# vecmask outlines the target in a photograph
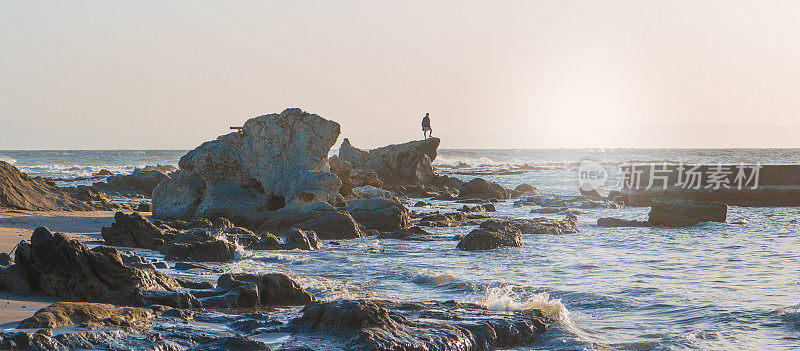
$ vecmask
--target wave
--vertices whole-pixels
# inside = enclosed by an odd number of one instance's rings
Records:
[[[568,322],[570,313],[562,303],[560,299],[551,299],[549,294],[545,292],[527,294],[523,297],[515,292],[513,287],[509,285],[487,288],[484,296],[473,302],[483,306],[491,310],[504,311],[518,311],[532,309],[540,310],[547,317],[563,322]]]
[[[0,154],[0,161],[6,162],[12,165],[16,164],[17,160],[9,156],[4,155]]]

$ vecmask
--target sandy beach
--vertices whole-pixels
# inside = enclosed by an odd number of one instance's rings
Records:
[[[83,241],[99,239],[101,227],[110,225],[114,220],[114,211],[28,211],[6,210],[0,213],[0,252],[10,252],[22,240],[29,240],[32,230],[41,226],[46,226],[54,232],[60,232]],[[11,327],[17,322],[33,315],[36,311],[57,301],[53,298],[37,294],[28,296],[18,295],[2,292],[0,296],[0,328]]]

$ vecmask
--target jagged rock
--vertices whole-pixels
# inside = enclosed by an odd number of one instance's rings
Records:
[[[178,170],[179,169],[172,165],[165,165],[157,164],[156,166],[148,165],[142,168],[135,168],[134,171],[138,170],[145,171],[157,171],[162,172],[168,174],[174,172]]]
[[[522,239],[522,232],[516,226],[503,222],[498,222],[497,225],[483,227],[473,230],[462,239],[457,245],[458,248],[464,250],[489,250],[503,246],[520,247],[524,245]]]
[[[15,167],[4,161],[0,161],[0,208],[6,208],[24,210],[67,210],[71,211],[88,210],[93,209],[89,205],[75,198],[66,192],[41,179],[35,179],[21,172]]]
[[[394,231],[408,226],[409,220],[408,210],[399,201],[383,198],[373,198],[369,199],[359,199],[348,204],[347,209],[355,220],[369,229],[373,229],[381,231]]]
[[[351,178],[352,164],[346,161],[342,161],[339,157],[334,155],[328,159],[328,163],[330,167],[330,172],[336,175],[342,182],[342,186],[338,192],[344,196],[353,195],[353,189],[355,186]]]
[[[290,327],[293,331],[313,333],[328,332],[343,337],[346,344],[341,346],[346,349],[369,350],[470,350],[510,349],[529,345],[545,331],[550,320],[537,310],[528,310],[510,313],[495,314],[478,305],[452,302],[440,302],[396,304],[385,301],[351,300],[339,300],[327,302],[315,302],[305,307],[302,316],[293,320]]]
[[[58,302],[36,312],[33,316],[21,321],[18,327],[22,329],[51,328],[86,325],[96,327],[111,327],[115,326],[130,327],[139,324],[146,323],[156,316],[156,312],[150,309],[135,307],[121,307],[109,304],[80,302]]]
[[[496,208],[494,204],[492,203],[486,203],[481,205],[486,212],[496,212]]]
[[[354,187],[358,187],[371,186],[377,188],[383,188],[383,183],[375,172],[373,171],[361,169],[353,169],[350,173],[350,178],[352,182]]]
[[[136,210],[138,212],[151,212],[152,210],[152,206],[150,203],[142,202],[138,204]]]
[[[98,182],[93,184],[94,187],[107,191],[111,191],[119,193],[128,193],[141,194],[146,196],[150,196],[157,185],[163,181],[170,178],[166,173],[158,170],[143,170],[135,169],[131,174],[123,175],[115,175],[109,176],[105,182]]]
[[[302,208],[296,215],[290,217],[276,216],[262,225],[261,230],[266,231],[280,232],[294,227],[295,228],[314,231],[320,239],[353,239],[363,237],[364,235],[359,226],[351,216],[347,210],[335,208],[329,204],[324,202],[318,202]]]
[[[538,189],[531,185],[526,183],[521,184],[514,188],[514,190],[519,192],[528,194],[529,195],[537,195],[539,194]]]
[[[220,308],[239,307],[284,306],[299,306],[306,305],[314,300],[314,296],[306,291],[287,275],[280,273],[272,273],[263,275],[249,274],[223,274],[218,280],[216,290],[205,292],[208,296],[199,298],[204,307],[216,307]]]
[[[267,344],[263,342],[254,340],[241,335],[237,335],[235,336],[223,337],[212,340],[208,342],[199,344],[188,349],[188,351],[226,351],[230,350],[241,351],[267,351],[271,350]]]
[[[363,169],[375,172],[383,184],[393,186],[407,184],[433,184],[438,178],[434,172],[432,163],[435,158],[440,141],[438,138],[433,138],[382,147],[365,152],[352,146],[346,137],[339,150],[339,158],[352,164],[354,169]]]
[[[95,176],[98,177],[106,177],[114,175],[114,173],[110,171],[105,169],[102,169],[96,173]]]
[[[319,249],[321,242],[314,231],[297,229],[296,228],[286,232],[286,244],[282,246],[285,249],[297,249],[311,251],[315,251]]]
[[[649,223],[655,226],[676,227],[686,227],[695,225],[702,222],[725,222],[727,218],[727,211],[728,207],[726,204],[717,202],[699,202],[687,200],[669,200],[651,199],[651,209],[649,213]]]
[[[646,221],[632,220],[628,220],[609,217],[605,217],[597,219],[597,225],[601,227],[648,227],[652,225]]]
[[[221,136],[215,140],[204,143],[181,158],[179,162],[180,170],[177,176],[160,184],[153,193],[154,216],[158,218],[190,218],[200,216],[223,216],[242,226],[255,227],[272,211],[282,209],[281,216],[291,217],[306,205],[319,201],[334,202],[343,183],[337,176],[327,171],[327,153],[338,137],[340,128],[337,123],[297,109],[287,109],[281,113],[261,116],[248,120],[240,131]]]
[[[487,181],[481,178],[475,178],[464,184],[459,196],[462,198],[468,198],[489,199],[493,198],[500,199],[506,199],[511,197],[511,193],[505,188],[503,186],[496,183]]]
[[[15,252],[15,264],[33,289],[41,291],[45,295],[76,301],[91,301],[130,305],[142,305],[146,304],[141,295],[141,291],[153,290],[173,291],[181,286],[173,279],[151,268],[135,268],[124,265],[118,251],[112,247],[100,246],[90,249],[78,241],[66,237],[59,233],[53,234],[46,228],[40,227],[33,232],[30,242],[21,241]]]
[[[80,185],[74,187],[66,188],[68,192],[72,195],[72,197],[80,201],[89,202],[93,202],[108,203],[109,199],[108,194],[103,191],[92,186]]]
[[[30,284],[26,279],[25,272],[23,272],[21,267],[15,265],[0,267],[0,290],[2,290],[21,295],[30,295],[33,289]]]
[[[510,226],[516,228],[523,234],[563,234],[576,233],[580,231],[577,222],[577,217],[568,214],[563,220],[557,220],[545,218],[527,219],[515,219],[502,221],[498,220],[487,220],[480,224],[481,229],[502,228],[506,226]]]
[[[156,226],[138,213],[134,212],[127,214],[120,212],[115,212],[115,222],[109,227],[102,227],[101,232],[102,236],[108,245],[127,247],[152,249],[156,249],[175,238],[175,233],[170,231],[166,231]]]
[[[171,260],[209,262],[228,262],[234,258],[236,250],[236,246],[224,239],[218,237],[206,230],[198,229],[194,229],[176,236],[174,240],[162,246],[161,251],[166,255],[166,259]]]
[[[467,220],[467,216],[460,212],[454,212],[450,213],[444,213],[446,214],[437,213],[426,215],[420,218],[419,226],[436,227],[451,227],[460,225]]]
[[[283,249],[283,245],[280,239],[273,234],[269,233],[265,233],[261,239],[246,246],[249,250],[276,250]]]
[[[390,239],[411,240],[416,239],[422,237],[428,237],[432,234],[417,226],[413,226],[406,228],[402,228],[390,233],[382,233],[377,237],[382,239],[386,238]]]

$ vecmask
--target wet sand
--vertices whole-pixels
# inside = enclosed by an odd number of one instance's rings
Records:
[[[22,240],[29,240],[33,229],[44,225],[54,232],[60,232],[83,241],[100,239],[101,228],[114,222],[114,211],[94,211],[76,212],[54,211],[24,211],[6,210],[0,212],[0,252],[9,252]],[[19,321],[29,317],[40,309],[58,301],[50,297],[39,295],[16,295],[5,292],[0,292],[0,328],[7,328],[12,327]],[[149,215],[149,213],[142,213],[142,215]]]

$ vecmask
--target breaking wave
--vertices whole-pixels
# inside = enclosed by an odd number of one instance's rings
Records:
[[[514,291],[513,287],[508,284],[503,286],[493,287],[489,288],[485,291],[485,295],[472,302],[483,306],[491,310],[504,311],[518,311],[532,309],[538,309],[547,317],[563,322],[568,322],[570,313],[562,303],[560,299],[551,299],[549,294],[545,292],[541,292],[528,295],[524,297]]]

